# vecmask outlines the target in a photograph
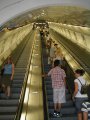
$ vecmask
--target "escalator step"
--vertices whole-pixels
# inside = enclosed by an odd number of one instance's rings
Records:
[[[74,107],[70,107],[68,108],[63,108],[61,109],[61,113],[66,115],[67,114],[76,114],[76,109]],[[49,109],[51,108],[48,109],[49,113],[52,113],[53,115],[54,109]]]
[[[18,79],[15,80],[14,78],[13,83],[14,84],[23,84],[23,80],[16,80]]]
[[[21,89],[22,85],[23,84],[12,84],[12,87],[15,88],[16,86],[16,88],[20,87]]]
[[[20,93],[16,94],[16,92],[12,94],[10,98],[11,99],[19,99]],[[0,96],[1,100],[4,99],[6,100],[7,99],[5,94],[3,93],[1,93]]]
[[[7,106],[17,106],[19,102],[19,100],[8,99],[4,100],[1,99],[0,102],[0,106],[4,106],[2,107]]]
[[[77,120],[77,119],[76,115],[75,117],[71,116],[73,117],[68,117],[56,118],[52,118],[49,120]]]
[[[73,104],[72,100],[67,101],[66,103],[62,103],[62,108],[65,107],[70,107],[74,106],[74,102]],[[48,104],[50,108],[54,108],[54,103],[50,101]]]
[[[21,88],[11,88],[11,92],[14,93],[20,93],[21,92]]]
[[[0,113],[15,113],[17,111],[17,107],[15,106],[3,107],[0,106]]]
[[[19,76],[21,75],[17,76],[14,76],[14,79],[24,79],[24,76]]]
[[[14,120],[15,115],[0,115],[0,120]]]

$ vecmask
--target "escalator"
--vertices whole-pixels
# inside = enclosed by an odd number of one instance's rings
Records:
[[[46,94],[46,98],[47,104],[46,103],[47,109],[46,107],[47,113],[47,119],[44,120],[77,120],[76,110],[73,102],[71,98],[71,93],[69,89],[69,88],[67,83],[66,96],[66,103],[62,104],[62,107],[61,112],[63,115],[61,118],[57,118],[53,117],[54,110],[53,101],[53,92],[52,88],[51,79],[50,77],[46,77],[45,79],[44,77],[44,85]],[[44,70],[42,70],[46,73],[50,70],[51,66],[49,65],[48,64],[47,51],[46,53],[45,43],[43,39],[42,42],[42,52],[43,56],[42,54],[43,62],[43,66]],[[72,79],[73,75],[71,71],[71,73],[72,75],[69,74],[69,77],[67,73],[67,81],[69,81],[71,75],[72,80],[73,78]]]
[[[73,42],[61,35],[59,34],[61,33],[58,33],[52,29],[50,29],[51,35],[52,37],[53,35],[53,38],[57,40],[59,43],[60,41],[60,44],[66,48],[70,53],[78,62],[85,70],[86,71],[90,74],[90,53],[83,48]]]
[[[25,83],[26,79],[25,78],[25,73],[27,72],[28,62],[30,55],[31,51],[34,38],[35,32],[31,31],[24,39],[22,43],[18,46],[18,49],[17,47],[14,53],[13,51],[12,58],[13,56],[13,60],[15,63],[15,73],[13,81],[11,88],[11,95],[10,99],[7,99],[4,93],[0,93],[0,120],[15,120],[17,119],[16,116],[19,109],[20,102],[21,98],[22,88]]]

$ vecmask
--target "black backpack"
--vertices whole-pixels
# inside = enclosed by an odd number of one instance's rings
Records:
[[[87,94],[88,98],[90,98],[90,84],[87,85],[85,82],[84,86],[79,79],[78,79],[81,85],[81,89],[80,93],[83,94]]]

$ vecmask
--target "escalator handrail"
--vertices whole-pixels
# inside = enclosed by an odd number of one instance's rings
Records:
[[[66,84],[71,95],[72,96],[73,96],[73,92],[71,88],[70,87],[68,80],[67,73],[66,75]],[[74,72],[71,67],[68,63],[66,59],[64,59],[66,66],[69,66],[70,71],[73,73],[73,77],[74,76]]]
[[[47,103],[47,93],[46,93],[46,85],[45,85],[44,77],[42,82],[43,82],[43,86],[42,86],[43,87],[43,103],[44,103],[44,120],[49,120],[49,115],[48,115],[48,103]],[[44,74],[46,72],[44,71],[43,56],[42,54],[43,54],[43,50],[41,45],[42,73]],[[43,42],[41,41],[41,44],[43,44]],[[42,39],[41,39],[42,40]]]

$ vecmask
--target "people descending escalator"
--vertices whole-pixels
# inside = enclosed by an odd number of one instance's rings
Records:
[[[12,61],[12,58],[9,56],[6,61],[5,63],[2,67],[4,71],[3,70],[2,82],[2,86],[6,95],[7,98],[10,98],[11,94],[11,86],[14,75],[14,65]]]

